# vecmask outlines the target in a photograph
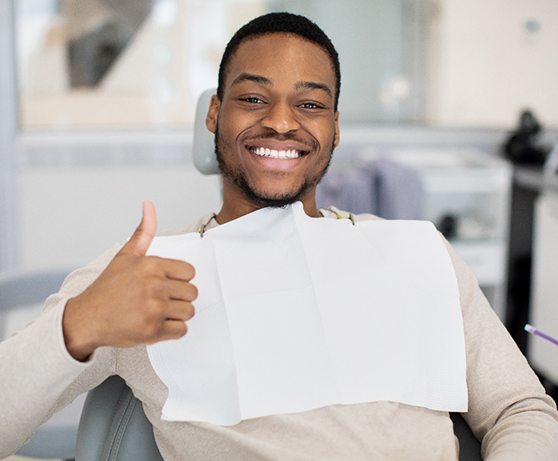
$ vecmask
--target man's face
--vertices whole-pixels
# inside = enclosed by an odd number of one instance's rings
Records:
[[[297,200],[314,202],[315,189],[330,162],[333,148],[338,144],[338,113],[334,112],[335,88],[335,74],[328,54],[317,45],[293,35],[274,33],[247,40],[241,44],[230,60],[226,75],[222,102],[213,97],[207,120],[207,126],[216,136],[216,149],[223,176],[225,201],[242,200],[257,208],[264,206],[281,206]]]

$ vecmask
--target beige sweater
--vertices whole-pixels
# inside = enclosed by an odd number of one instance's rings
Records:
[[[244,421],[232,427],[223,427],[204,423],[168,422],[159,419],[168,391],[150,365],[145,346],[128,349],[99,348],[86,364],[74,360],[65,349],[61,325],[65,302],[86,288],[108,264],[119,248],[113,248],[92,263],[68,276],[60,291],[47,299],[44,313],[24,330],[0,344],[0,457],[11,454],[31,436],[35,428],[56,411],[113,374],[122,376],[143,404],[147,416],[153,424],[156,439],[165,460],[244,460],[352,460],[435,460],[446,461],[457,460],[458,448],[449,414],[392,402],[376,402],[352,405],[337,405],[296,414],[263,417]],[[469,411],[464,416],[482,444],[484,459],[494,461],[558,460],[558,415],[554,402],[548,397],[522,355],[486,301],[472,272],[448,245],[458,280],[466,340]],[[185,231],[196,230],[206,217]],[[368,214],[357,219],[372,219]]]

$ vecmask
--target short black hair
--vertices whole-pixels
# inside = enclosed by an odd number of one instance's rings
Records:
[[[228,43],[226,47],[219,66],[217,96],[222,101],[227,68],[232,56],[243,42],[249,39],[272,33],[283,33],[296,35],[317,45],[327,52],[330,58],[333,69],[335,73],[336,83],[334,105],[334,110],[337,111],[341,82],[340,67],[338,54],[330,39],[319,26],[304,16],[286,12],[273,12],[258,17],[252,20],[243,26],[236,32]]]

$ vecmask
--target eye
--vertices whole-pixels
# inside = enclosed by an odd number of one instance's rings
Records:
[[[325,108],[321,105],[314,102],[306,102],[301,104],[298,106],[304,109],[313,110],[321,109]]]
[[[252,96],[247,96],[249,97],[245,97],[239,98],[240,101],[245,102],[249,104],[263,104],[266,102],[264,101],[258,97]]]

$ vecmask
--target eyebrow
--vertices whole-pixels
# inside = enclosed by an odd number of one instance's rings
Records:
[[[247,73],[242,73],[232,82],[231,86],[238,84],[244,81],[250,81],[266,86],[271,86],[273,81],[266,77],[260,75]]]
[[[300,81],[295,84],[295,89],[298,90],[304,89],[315,90],[321,90],[328,94],[331,97],[333,97],[333,93],[329,86],[325,84],[311,81]]]
[[[272,86],[273,83],[271,79],[260,75],[248,73],[242,73],[237,77],[235,79],[231,85],[235,85],[245,81],[250,81],[266,86]],[[325,92],[331,97],[333,97],[333,92],[329,86],[323,83],[316,82],[312,81],[298,81],[294,86],[296,90],[308,89],[311,90],[320,90]]]

